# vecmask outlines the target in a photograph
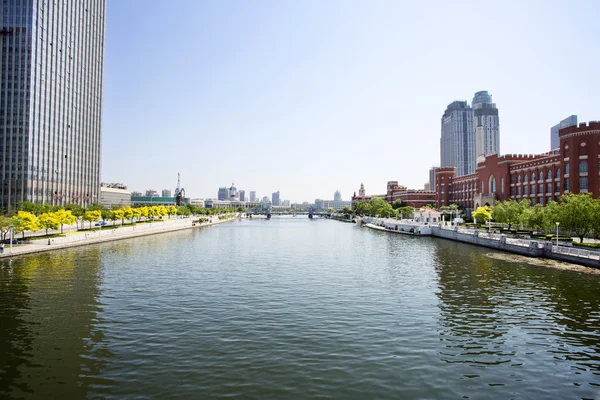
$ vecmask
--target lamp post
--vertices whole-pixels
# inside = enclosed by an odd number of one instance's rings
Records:
[[[559,233],[558,231],[560,222],[556,222],[556,245],[559,246]]]

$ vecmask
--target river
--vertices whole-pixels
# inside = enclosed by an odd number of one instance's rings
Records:
[[[555,263],[552,267],[482,248],[429,237],[419,238],[380,232],[330,220],[284,217],[267,220],[243,220],[211,227],[113,242],[0,261],[0,398],[52,398],[69,399],[92,398],[326,398],[355,399],[376,398],[495,399],[502,398],[558,399],[600,398],[600,274],[583,268],[569,269]]]

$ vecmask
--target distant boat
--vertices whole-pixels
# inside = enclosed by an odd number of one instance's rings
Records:
[[[266,215],[267,219],[270,219],[271,218],[271,214],[269,213]]]

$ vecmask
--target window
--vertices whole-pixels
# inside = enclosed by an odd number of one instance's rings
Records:
[[[552,183],[547,183],[547,193],[552,193]]]
[[[501,177],[501,189],[500,187],[501,194],[504,194],[504,177]]]
[[[521,175],[519,175],[518,178],[518,183],[520,184],[522,182]]]
[[[565,166],[565,175],[569,175],[570,167],[569,163],[566,163]]]
[[[514,184],[515,182],[514,176],[512,173],[510,176],[510,184]]]
[[[539,192],[537,192],[543,194],[544,190],[544,186],[543,183],[540,183],[538,188]]]
[[[517,187],[517,195],[520,196],[521,196],[521,186]]]
[[[490,193],[495,193],[496,191],[496,181],[494,176],[492,176],[490,180]]]
[[[533,185],[531,187],[531,194],[536,194],[536,187],[537,186]]]
[[[524,188],[524,194],[527,196],[529,193],[529,188],[530,187],[526,186]]]
[[[524,177],[524,183],[528,183],[528,174],[525,174]]]
[[[586,193],[588,190],[588,178],[586,177],[581,177],[580,180],[580,191],[583,192],[585,191]]]
[[[588,165],[587,161],[581,161],[579,165],[579,172],[580,174],[587,173],[588,171]]]
[[[560,168],[557,168],[556,174],[556,178],[559,179],[561,174],[561,172]]]
[[[569,181],[567,178],[565,181],[565,189],[564,187],[565,192],[569,191]]]
[[[548,170],[548,174],[547,179],[551,180],[552,178],[552,170],[550,170],[552,169]]]
[[[542,181],[544,180],[544,176],[543,171],[541,171],[539,176],[539,180]]]
[[[515,194],[515,189],[516,188],[512,187],[510,189],[510,196],[514,196]]]
[[[555,192],[560,192],[560,181],[556,182],[555,183]]]
[[[531,175],[531,181],[532,183],[535,182],[536,178],[536,175],[534,171]]]

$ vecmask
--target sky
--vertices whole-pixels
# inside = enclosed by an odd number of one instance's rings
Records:
[[[422,189],[431,167],[440,165],[441,117],[448,104],[456,100],[472,101],[475,91],[488,90],[500,112],[500,153],[542,153],[550,150],[550,127],[574,113],[581,122],[600,119],[600,25],[596,23],[600,10],[599,1],[505,1],[487,2],[437,1],[271,0],[233,1],[176,0],[168,3],[156,0],[107,0],[103,109],[101,181],[125,183],[133,191],[176,189],[178,171],[188,198],[217,198],[218,187],[232,185],[262,197],[280,190],[281,198],[296,202],[331,199],[337,189],[347,201],[363,181],[368,195],[386,193],[386,182],[393,179],[410,188]]]

